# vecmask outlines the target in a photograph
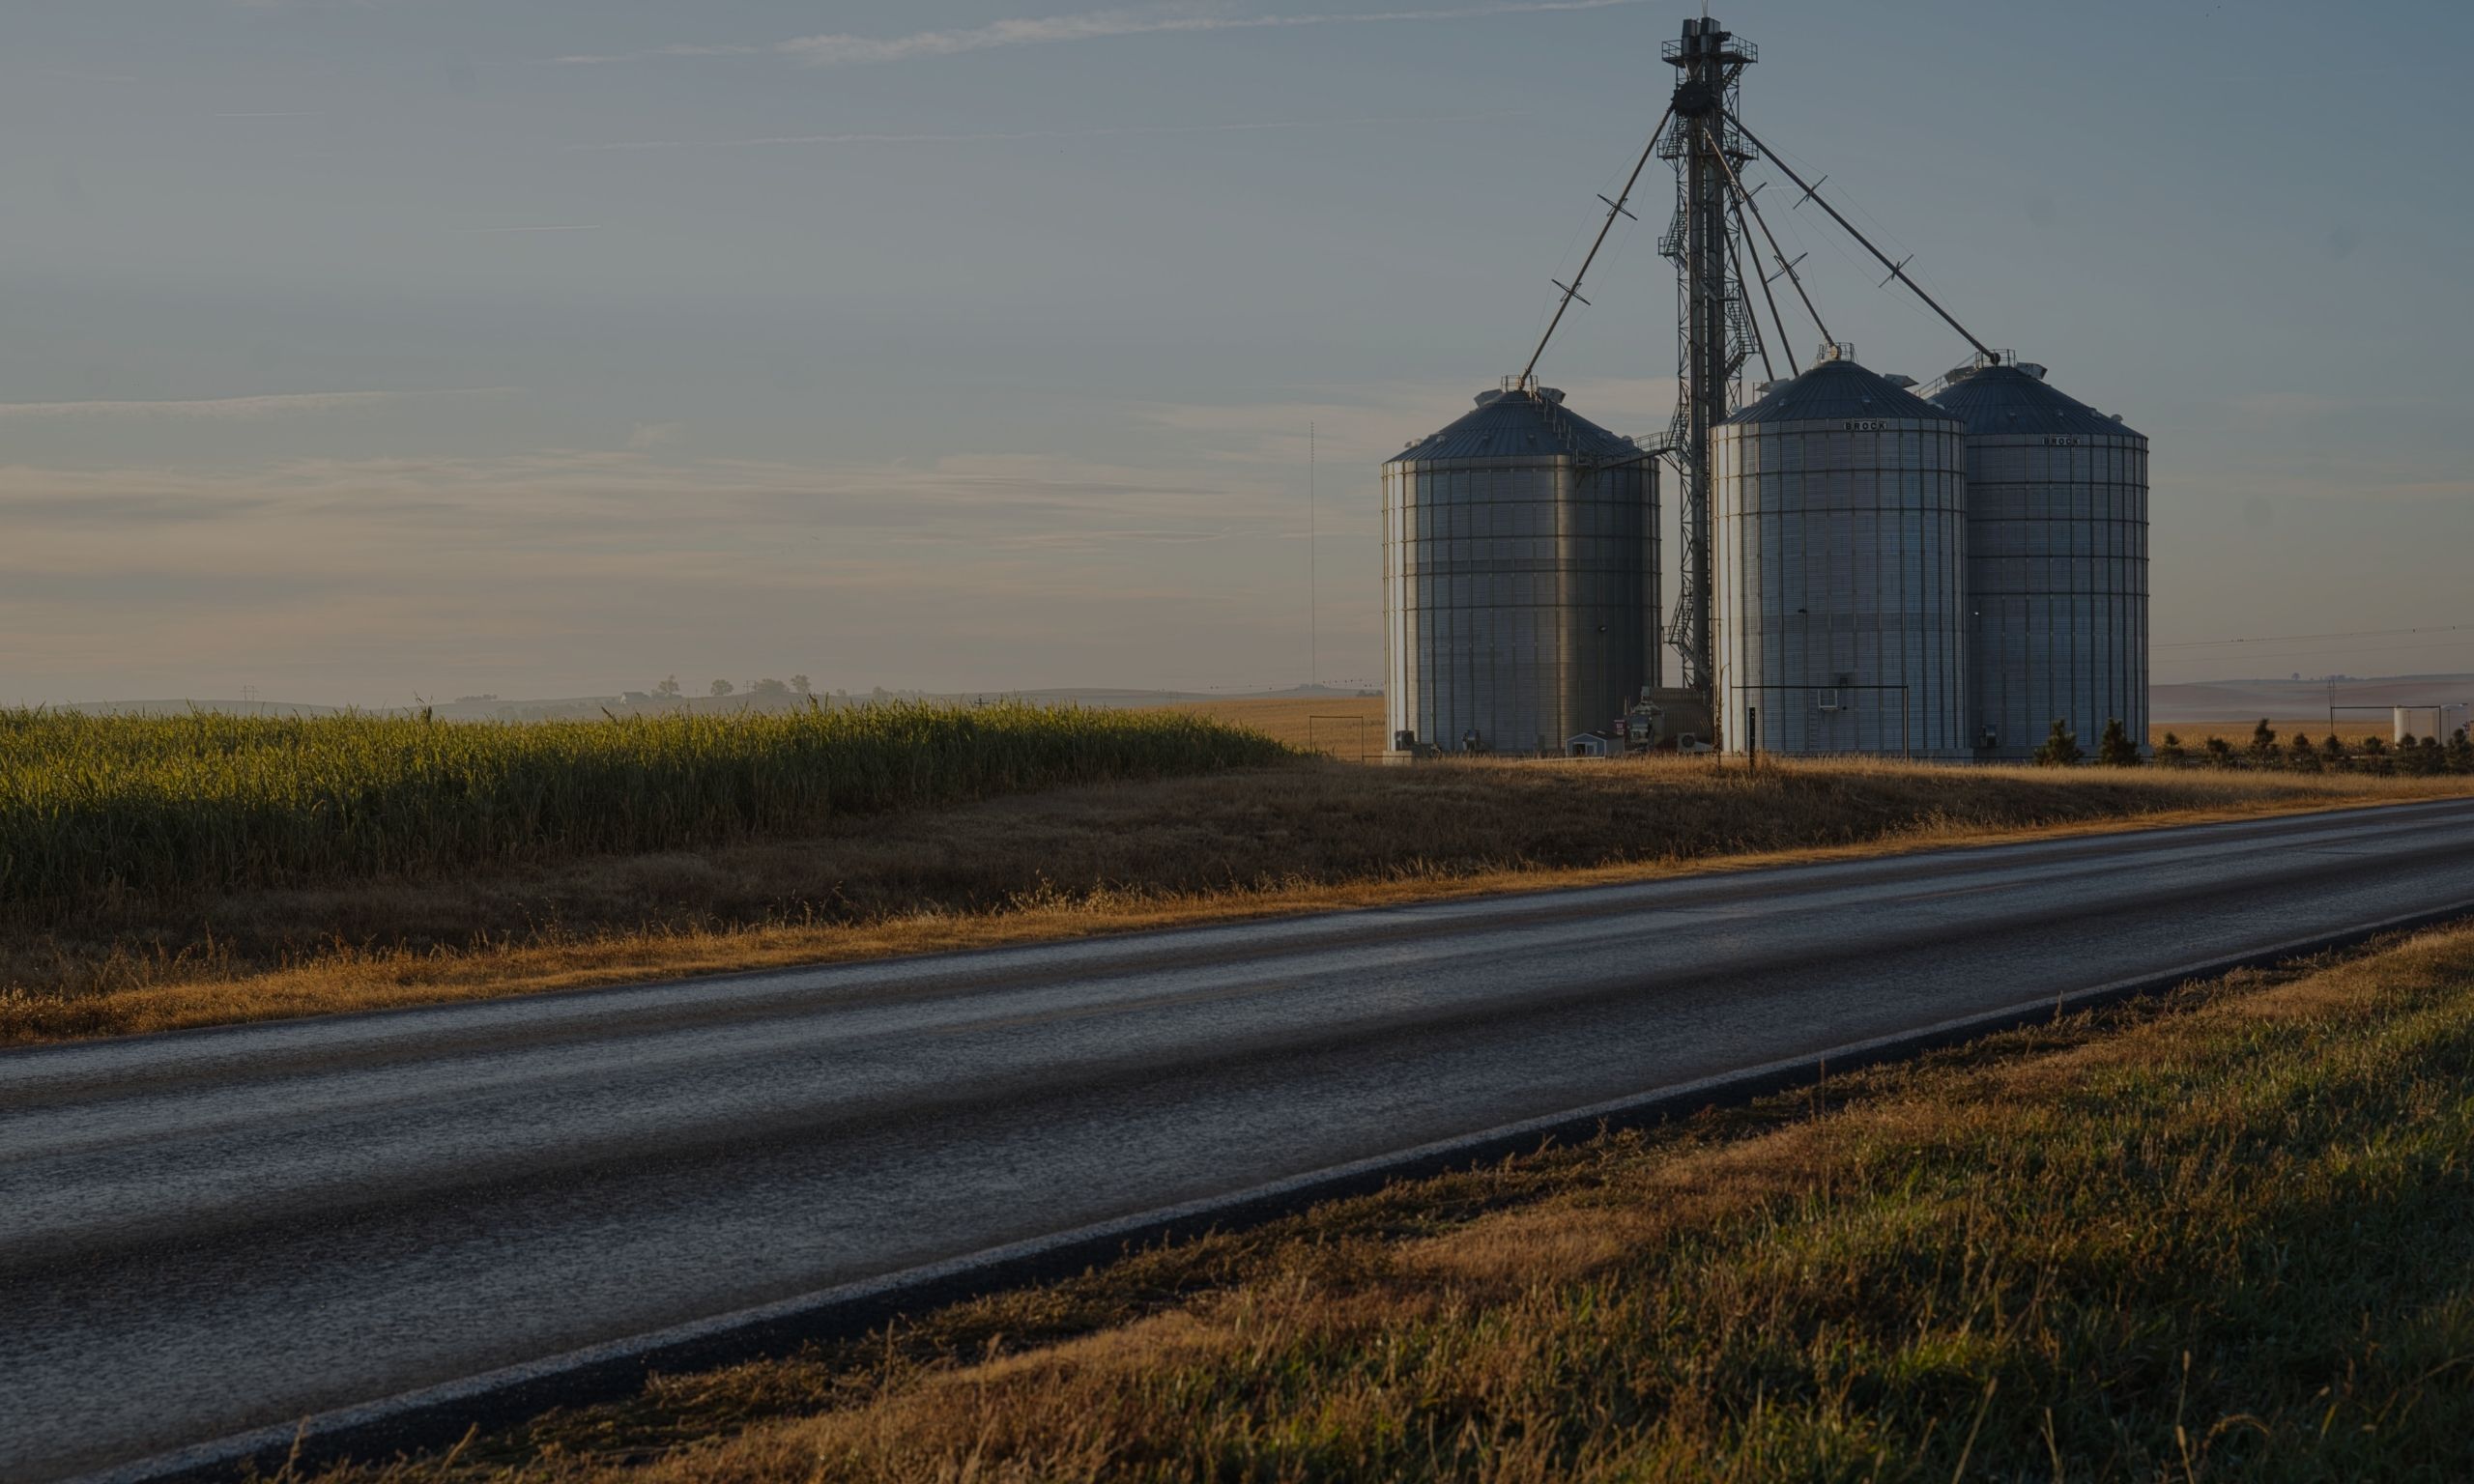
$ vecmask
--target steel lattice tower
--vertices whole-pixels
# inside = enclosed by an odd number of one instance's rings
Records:
[[[1714,684],[1712,640],[1711,429],[1731,412],[1731,388],[1751,348],[1749,317],[1730,229],[1730,184],[1752,156],[1733,123],[1740,71],[1758,59],[1756,48],[1708,18],[1684,20],[1682,38],[1665,45],[1664,58],[1679,71],[1670,122],[1657,152],[1677,165],[1676,214],[1660,248],[1677,266],[1681,392],[1666,442],[1681,478],[1681,586],[1667,640],[1682,654],[1684,685],[1709,693]]]

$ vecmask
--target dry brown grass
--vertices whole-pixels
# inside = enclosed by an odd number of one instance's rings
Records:
[[[1849,1077],[1755,1106],[1337,1203],[1257,1231],[1156,1249],[1067,1282],[915,1316],[889,1332],[715,1373],[663,1378],[626,1403],[559,1414],[442,1457],[333,1474],[333,1484],[755,1484],[759,1481],[1306,1480],[2445,1479],[2464,1477],[2474,1427],[2474,930],[2456,929],[2284,974],[2255,974]]]
[[[2258,719],[2229,722],[2154,722],[2149,728],[2150,746],[2161,744],[2168,732],[2177,735],[2184,746],[2196,753],[2207,736],[2220,736],[2239,750],[2247,746]],[[2341,718],[2332,730],[2349,746],[2374,735],[2385,741],[2391,737],[2392,726],[2388,718],[2362,719],[2359,715]],[[2269,724],[2282,745],[2299,732],[2317,741],[2325,740],[2332,729],[2325,715],[2315,719],[2270,719]],[[2090,739],[2082,739],[2083,746],[2093,748]]]
[[[1288,745],[1349,760],[1358,760],[1361,747],[1379,755],[1387,746],[1383,698],[1369,697],[1303,701],[1280,699],[1240,699],[1197,703],[1168,708],[1260,730]],[[2206,736],[2222,736],[2238,748],[2246,746],[2257,719],[2208,722],[2166,721],[2152,723],[2147,738],[2153,747],[2171,731],[2196,753]],[[2350,746],[2373,734],[2387,741],[2392,730],[2389,720],[2357,714],[2342,718],[2333,730]],[[2282,742],[2299,732],[2320,741],[2332,730],[2325,716],[2315,718],[2270,720]],[[2095,737],[2082,737],[2082,745],[2092,753]]]
[[[1281,699],[1240,699],[1197,703],[1168,708],[1263,731],[1288,745],[1349,760],[1358,760],[1361,747],[1378,755],[1386,748],[1384,701],[1378,697],[1301,701]],[[2205,722],[2163,721],[2152,723],[2147,738],[2151,746],[2160,744],[2170,731],[2196,753],[2206,736],[2222,736],[2238,749],[2247,745],[2256,720]],[[2389,720],[2357,714],[2340,719],[2333,730],[2350,746],[2373,734],[2387,741],[2392,730]],[[2332,730],[2325,716],[2315,718],[2270,720],[2282,742],[2299,732],[2320,741]],[[2096,739],[2092,734],[2079,740],[2091,753]]]
[[[1384,699],[1379,697],[1336,697],[1313,699],[1246,699],[1185,704],[1163,708],[1261,731],[1289,746],[1347,760],[1369,760],[1387,749]]]
[[[1884,763],[1808,762],[1747,775],[1739,764],[1670,758],[1628,763],[1454,762],[1390,768],[1329,764],[1071,789],[847,823],[820,837],[468,873],[446,879],[350,881],[316,890],[258,891],[182,907],[91,900],[80,913],[0,928],[0,1044],[120,1034],[1008,943],[1533,887],[1562,886],[2008,837],[2466,794],[2474,781],[2148,770],[1935,769]]]

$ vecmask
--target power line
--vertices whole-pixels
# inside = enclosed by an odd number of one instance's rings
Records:
[[[2259,636],[2221,640],[2151,644],[2154,649],[2172,649],[2331,640],[2390,637],[2403,635],[2453,633],[2474,630],[2474,624],[2452,625],[2282,636]]]

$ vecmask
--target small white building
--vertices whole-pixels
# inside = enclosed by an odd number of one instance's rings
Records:
[[[2447,713],[2456,707],[2432,705],[2396,706],[2392,708],[2392,743],[2402,742],[2408,736],[2445,739],[2449,731]]]

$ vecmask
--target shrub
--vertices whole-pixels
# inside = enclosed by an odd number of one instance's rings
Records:
[[[2033,756],[2034,763],[2044,766],[2067,766],[2080,762],[2084,756],[2065,721],[2057,718],[2053,723],[2049,735]]]
[[[2118,767],[2140,766],[2143,760],[2139,746],[2131,740],[2120,719],[2112,717],[2107,723],[2099,742],[2098,760],[2103,765]]]

